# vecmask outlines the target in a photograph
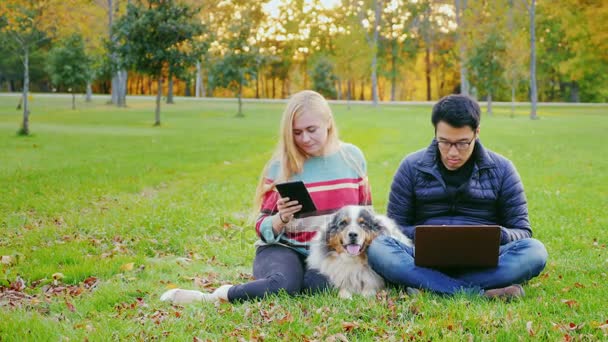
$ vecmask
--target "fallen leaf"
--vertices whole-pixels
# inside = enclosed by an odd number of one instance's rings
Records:
[[[134,266],[134,264],[132,261],[131,263],[127,263],[122,265],[120,268],[121,271],[129,271],[133,270]]]
[[[17,291],[21,291],[26,288],[25,281],[18,275],[15,281],[11,283],[9,287],[12,290]]]
[[[91,289],[97,286],[99,282],[98,278],[92,276],[87,278],[83,281],[85,288],[90,289]]]
[[[582,284],[578,282],[577,282],[573,285],[577,288],[584,288],[586,287]]]
[[[535,336],[535,333],[533,329],[532,328],[532,321],[528,321],[526,324],[526,329],[528,332],[530,336]]]
[[[10,256],[3,256],[5,255],[1,256],[1,263],[7,265],[8,265],[12,264],[13,260],[14,259]]]
[[[359,327],[359,324],[355,322],[343,322],[342,325],[343,329],[347,332],[349,332]]]
[[[562,299],[561,302],[567,305],[568,305],[568,307],[572,308],[576,306],[578,306],[578,302],[576,300],[566,299]]]
[[[293,319],[292,315],[288,312],[283,318],[279,319],[276,323],[281,324],[289,323],[293,322]]]
[[[348,342],[348,341],[347,337],[343,334],[339,333],[339,334],[332,335],[328,337],[327,338],[326,342],[333,342],[337,341]]]
[[[75,312],[75,308],[73,304],[66,300],[65,303],[69,311],[74,312]]]

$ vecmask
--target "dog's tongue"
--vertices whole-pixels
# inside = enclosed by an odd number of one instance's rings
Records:
[[[355,255],[359,254],[361,247],[360,245],[354,244],[350,244],[346,246],[346,248],[349,254],[354,255]]]

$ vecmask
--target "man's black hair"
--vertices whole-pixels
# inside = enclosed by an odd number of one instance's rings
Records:
[[[474,131],[478,128],[480,121],[480,115],[481,111],[477,102],[469,96],[463,95],[449,95],[439,100],[434,106],[432,110],[432,122],[436,130],[438,122],[443,121],[453,127],[458,128],[469,126]]]

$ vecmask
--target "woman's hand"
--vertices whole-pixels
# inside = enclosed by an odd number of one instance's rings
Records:
[[[302,207],[297,200],[289,201],[291,200],[287,197],[277,199],[277,203],[278,215],[280,220],[283,224],[287,224],[289,222],[293,219],[295,213],[296,213],[302,209]]]

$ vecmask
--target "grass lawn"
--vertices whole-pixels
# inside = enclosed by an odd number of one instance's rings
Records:
[[[374,340],[605,340],[608,335],[608,274],[608,144],[608,106],[539,107],[540,120],[528,120],[527,108],[519,107],[513,118],[508,107],[496,107],[494,116],[482,116],[481,138],[485,146],[510,158],[518,168],[527,191],[534,236],[546,244],[550,260],[544,272],[527,285],[524,299],[509,303],[464,296],[442,297],[426,292],[414,299],[395,287],[371,299],[338,300],[336,292],[290,298],[283,294],[263,300],[237,304],[174,306],[158,301],[162,291],[174,287],[213,289],[223,284],[250,280],[256,235],[249,220],[255,183],[277,140],[278,124],[284,103],[244,103],[245,119],[235,118],[236,102],[177,100],[177,105],[162,105],[162,128],[152,127],[154,102],[131,98],[127,109],[108,106],[102,98],[90,103],[79,102],[74,111],[68,98],[33,97],[30,137],[18,137],[21,115],[15,109],[17,97],[0,97],[0,250],[2,275],[0,281],[0,340],[180,340]],[[366,154],[376,211],[385,212],[391,178],[403,156],[428,145],[433,136],[429,106],[347,106],[333,106],[342,139],[358,145]]]

